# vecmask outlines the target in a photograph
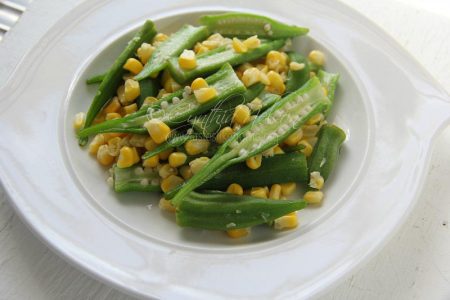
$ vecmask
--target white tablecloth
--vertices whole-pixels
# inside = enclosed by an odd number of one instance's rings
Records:
[[[450,148],[450,128],[446,128],[437,141],[426,183],[418,205],[402,228],[380,253],[338,285],[322,296],[323,299],[450,299],[450,211],[450,156],[448,152]],[[4,191],[0,189],[0,299],[127,299],[126,295],[109,287],[86,275],[71,266],[49,250],[46,246],[33,236],[23,223],[17,217],[8,203]],[[410,52],[429,70],[446,89],[450,92],[450,0],[377,0],[343,0],[349,5],[355,8],[382,27]],[[16,26],[9,32],[0,44],[0,83],[4,83],[20,59],[55,21],[77,4],[77,0],[54,1],[50,0],[35,0]]]

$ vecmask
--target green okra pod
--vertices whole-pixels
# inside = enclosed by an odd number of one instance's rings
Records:
[[[99,75],[95,75],[91,77],[86,80],[86,84],[88,84],[88,85],[101,83],[105,77],[105,74],[97,74]]]
[[[99,87],[87,113],[84,128],[89,128],[97,115],[110,98],[116,93],[116,90],[122,79],[124,72],[123,65],[129,57],[133,56],[139,46],[144,42],[152,39],[156,33],[153,22],[149,20],[147,20],[139,31],[129,43],[113,64],[106,74]],[[80,145],[86,145],[87,139],[80,136],[79,141]]]
[[[290,38],[307,34],[309,30],[306,28],[293,25],[288,25],[277,21],[267,17],[248,13],[232,12],[214,15],[204,15],[199,20],[200,24],[206,25],[211,32],[217,32],[226,36],[239,36],[244,37],[256,35],[261,38],[268,38],[272,39],[285,38]]]
[[[142,71],[134,77],[137,81],[153,76],[162,70],[166,68],[167,64],[169,58],[179,56],[183,50],[192,48],[195,44],[197,42],[204,39],[208,36],[208,29],[204,26],[196,27],[189,25],[184,25],[181,29],[174,33],[165,41],[160,44],[154,51],[152,55]]]
[[[195,68],[188,70],[181,68],[176,57],[171,58],[168,64],[168,68],[173,78],[178,82],[185,83],[200,76],[214,72],[220,68],[224,64],[228,63],[233,66],[257,59],[267,54],[269,51],[281,48],[285,43],[285,39],[280,39],[276,40],[270,41],[261,44],[260,46],[245,53],[238,53],[232,48],[223,48],[223,51],[209,53],[207,52],[203,55],[197,57],[197,65]]]
[[[289,213],[300,210],[306,207],[306,202],[302,200],[279,200],[265,199],[248,196],[238,196],[227,193],[215,192],[211,192],[203,194],[191,192],[184,199],[177,208],[176,215],[177,224],[184,227],[189,227],[212,230],[225,230],[245,228],[267,223]]]
[[[160,89],[160,85],[156,79],[155,79],[148,78],[143,80],[139,81],[140,91],[140,95],[136,101],[138,107],[140,108],[144,102],[144,100],[148,97],[156,97]]]
[[[264,186],[278,183],[297,182],[307,182],[308,178],[308,172],[306,159],[304,155],[300,153],[290,153],[288,154],[283,154],[275,155],[271,157],[263,158],[261,166],[255,170],[250,169],[243,163],[234,165],[227,168],[206,182],[197,189],[201,190],[205,189],[210,190],[225,190],[231,183],[237,183],[244,188],[249,188],[257,186]]]
[[[322,70],[319,70],[317,75],[323,86],[327,91],[327,95],[330,100],[332,103],[334,102],[335,94],[340,75],[337,73],[332,73],[326,72]],[[329,110],[325,112],[326,116],[329,112]]]
[[[314,148],[310,158],[309,165],[309,173],[315,172],[319,172],[324,179],[326,181],[334,168],[338,159],[342,143],[346,140],[346,135],[344,131],[338,127],[334,125],[324,125],[319,132],[318,136],[318,140]]]
[[[198,138],[198,136],[194,135],[182,135],[178,136],[175,136],[170,138],[165,142],[159,145],[154,149],[146,152],[142,157],[143,161],[144,160],[161,153],[172,148],[180,146],[186,143],[187,141]]]
[[[113,168],[113,172],[114,188],[115,192],[129,192],[133,191],[142,192],[157,192],[161,191],[159,183],[160,178],[157,171],[151,169],[134,166],[127,168],[119,168],[116,164]]]
[[[201,185],[195,190],[226,190],[229,185],[235,182],[245,188],[249,188],[257,186],[264,186],[279,183],[295,182],[306,183],[309,179],[306,157],[301,153],[291,153],[286,154],[275,155],[271,157],[263,158],[261,167],[255,170],[250,169],[243,163],[238,164],[228,167]],[[181,185],[165,193],[165,199],[172,199],[178,191],[183,187]]]
[[[288,55],[290,62],[294,62],[299,64],[303,66],[303,68],[296,70],[289,70],[287,77],[286,86],[286,93],[290,93],[295,90],[299,88],[309,80],[310,76],[310,71],[308,62],[306,58],[300,54],[296,52],[289,52]]]

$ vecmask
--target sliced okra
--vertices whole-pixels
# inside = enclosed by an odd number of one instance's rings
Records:
[[[326,96],[318,79],[314,77],[307,82],[304,86],[278,101],[253,121],[237,132],[223,144],[205,166],[186,183],[172,199],[172,203],[176,206],[180,205],[188,194],[201,185],[209,179],[215,176],[228,166],[241,162],[270,148],[280,143],[307,121],[310,117],[327,109],[330,103],[329,99]]]
[[[166,68],[167,64],[169,58],[180,55],[184,49],[190,49],[199,41],[205,39],[208,35],[208,29],[204,26],[196,27],[189,25],[184,25],[181,29],[174,33],[165,41],[160,44],[154,51],[152,55],[142,71],[133,78],[139,81],[148,77],[153,76],[162,70]]]
[[[236,36],[244,36],[244,37],[256,35],[259,37],[272,39],[287,38],[304,35],[308,33],[309,29],[292,25],[288,25],[277,21],[270,18],[253,14],[247,13],[230,12],[228,13],[213,15],[207,15],[203,16],[199,19],[200,24],[206,25],[211,32],[217,32],[223,35],[235,37]]]

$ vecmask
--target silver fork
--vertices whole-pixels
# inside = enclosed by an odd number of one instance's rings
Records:
[[[7,31],[9,31],[18,20],[29,4],[32,0],[0,0],[0,42]]]

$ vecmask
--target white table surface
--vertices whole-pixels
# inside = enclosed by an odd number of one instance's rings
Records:
[[[418,204],[407,221],[400,230],[381,252],[342,282],[322,296],[321,299],[450,299],[450,198],[450,154],[450,127],[443,131],[436,144],[426,182]],[[54,254],[27,229],[14,212],[8,202],[4,191],[0,187],[0,299],[130,299],[126,295],[84,274]],[[422,63],[450,93],[450,0],[344,0],[344,2],[353,7],[382,27]],[[79,0],[54,1],[50,0],[34,0],[29,9],[0,44],[0,85],[5,82],[20,59],[55,21],[77,4]]]

